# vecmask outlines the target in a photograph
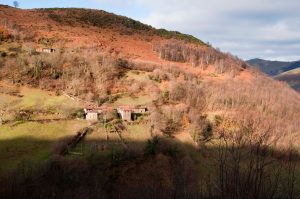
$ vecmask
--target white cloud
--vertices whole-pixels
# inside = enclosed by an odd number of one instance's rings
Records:
[[[225,51],[229,51],[245,59],[256,57],[260,57],[270,59],[278,58],[283,59],[291,58],[296,59],[300,59],[300,12],[298,11],[300,4],[300,0],[209,0],[184,0],[130,0],[141,7],[146,7],[151,11],[148,15],[140,20],[159,28],[163,27],[168,29],[177,30],[194,35],[203,40],[211,42],[214,46],[219,47]]]

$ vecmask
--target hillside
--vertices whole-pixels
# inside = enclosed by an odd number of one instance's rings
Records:
[[[275,76],[290,70],[292,70],[299,67],[300,65],[300,61],[288,62],[276,61],[272,61],[260,59],[250,59],[252,60],[248,60],[247,63],[253,66],[257,66],[259,70],[263,71],[262,72],[267,74],[271,76]]]
[[[137,58],[141,57],[158,61],[154,56],[150,45],[163,39],[169,39],[173,38],[206,46],[199,40],[189,35],[182,34],[178,32],[167,31],[162,29],[158,30],[134,20],[121,16],[117,16],[107,12],[87,9],[49,9],[19,10],[16,13],[16,8],[1,6],[1,10],[2,38],[17,37],[25,37],[24,40],[35,43],[33,47],[46,46],[55,48],[59,48],[62,46],[74,48],[96,48],[108,51],[117,55],[123,55],[132,58]]]
[[[193,198],[213,199],[234,198],[299,198],[300,166],[299,162],[300,112],[300,95],[287,85],[255,71],[245,62],[229,53],[223,53],[192,36],[173,31],[159,30],[129,18],[98,10],[84,9],[41,9],[25,10],[0,5],[0,194],[0,198],[139,198]],[[130,111],[144,107],[145,112],[132,115],[132,120],[125,120],[119,110]],[[97,115],[95,121],[87,120],[86,109]]]

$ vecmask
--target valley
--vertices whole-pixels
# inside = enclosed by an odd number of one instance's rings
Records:
[[[300,95],[287,85],[253,69],[250,65],[229,53],[224,53],[190,35],[155,28],[125,17],[99,10],[73,8],[37,9],[20,9],[0,5],[0,162],[0,198],[141,198],[204,198],[208,199],[239,198],[300,198],[299,177]],[[127,119],[121,114],[120,107],[146,107],[146,112]],[[298,78],[298,70],[277,75],[275,79]],[[96,113],[96,117],[90,120],[86,110]],[[269,72],[276,76],[282,68]],[[299,88],[295,79],[294,87]]]

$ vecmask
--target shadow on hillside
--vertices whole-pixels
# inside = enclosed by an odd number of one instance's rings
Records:
[[[114,143],[104,149],[91,150],[88,154],[81,156],[64,156],[57,154],[55,148],[63,145],[64,141],[71,138],[65,138],[60,142],[37,140],[26,138],[21,138],[14,140],[0,141],[0,145],[7,146],[23,142],[27,142],[35,146],[47,144],[54,146],[49,158],[42,163],[32,162],[22,163],[15,171],[9,174],[2,174],[0,181],[0,198],[131,198],[194,198],[220,199],[225,198],[299,198],[298,177],[298,161],[290,161],[286,159],[279,160],[269,156],[266,151],[249,147],[245,148],[229,148],[217,146],[210,147],[204,146],[197,150],[192,146],[177,142],[171,139],[154,138],[146,143],[136,142],[131,142],[130,145],[139,145],[145,147],[141,150],[120,148]],[[106,143],[106,140],[89,140],[85,144]],[[9,160],[10,156],[6,155],[0,158],[1,162]]]

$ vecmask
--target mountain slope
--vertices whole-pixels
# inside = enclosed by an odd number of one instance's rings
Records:
[[[286,82],[293,88],[297,91],[300,92],[300,67],[295,69],[294,69],[280,74],[274,77],[276,79],[280,81],[282,81]]]
[[[300,90],[299,86],[300,87],[299,83],[300,79],[299,73],[300,65],[300,61],[289,62],[271,61],[260,59],[253,59],[246,62],[251,65],[253,66],[251,67],[258,67],[259,70],[266,74],[274,77],[274,79],[285,82],[291,86],[294,89],[299,92]]]
[[[202,41],[192,36],[173,31],[167,31],[162,29],[158,30],[134,20],[102,11],[87,9],[45,9],[23,10],[5,6],[1,6],[1,13],[0,11],[2,36],[4,39],[6,34],[10,34],[10,37],[25,37],[24,39],[35,43],[34,48],[41,47],[47,47],[58,48],[63,47],[78,48],[82,47],[89,48],[96,47],[117,55],[121,54],[130,58],[146,58],[158,62],[160,61],[153,55],[152,47],[153,43],[172,38],[201,45],[206,46]]]
[[[229,53],[223,53],[188,35],[172,32],[157,30],[133,20],[102,11],[83,9],[45,9],[23,10],[0,5],[1,30],[0,61],[0,161],[0,198],[108,198],[204,198],[208,199],[233,198],[251,198],[263,199],[267,196],[278,198],[288,198],[290,193],[286,188],[287,174],[291,183],[299,179],[299,171],[291,165],[297,164],[300,132],[300,95],[285,84],[252,70],[247,64]],[[135,106],[147,106],[147,113],[134,115],[133,122],[123,121],[116,110],[121,106],[129,110]],[[106,115],[99,115],[99,122],[94,123],[84,120],[84,108],[99,109]]]
[[[63,92],[92,104],[113,103],[115,98],[129,96],[133,93],[138,97],[143,95],[154,101],[159,99],[163,101],[161,93],[169,93],[174,89],[178,89],[178,98],[173,98],[189,107],[193,104],[194,106],[207,107],[206,113],[218,111],[228,114],[228,110],[240,115],[247,108],[254,106],[259,110],[264,110],[273,121],[282,120],[279,116],[288,113],[285,117],[292,132],[297,128],[293,111],[299,108],[298,95],[288,88],[264,76],[249,70],[246,63],[229,54],[225,54],[205,44],[194,37],[176,32],[161,31],[128,18],[97,10],[81,9],[42,9],[24,10],[1,6],[0,17],[3,19],[1,23],[1,61],[0,79],[8,80],[15,84],[37,87],[59,93]],[[139,79],[127,80],[128,72],[133,71],[146,72],[150,79],[143,75],[144,82]],[[201,104],[202,100],[193,101],[200,96],[186,95],[192,99],[187,100],[181,92],[191,92],[194,88],[204,95],[203,99],[206,104]],[[282,104],[284,100],[275,108],[267,97],[268,96],[278,100],[289,95],[290,104]],[[36,52],[40,48],[52,48],[56,51],[50,54]],[[280,128],[276,128],[275,134],[279,135]],[[261,92],[253,90],[258,88],[265,91]],[[156,92],[147,92],[150,88]],[[256,95],[248,96],[253,91]],[[190,123],[195,119],[189,118]],[[157,81],[157,85],[150,81]],[[196,107],[188,110],[193,111]],[[280,92],[274,90],[279,88]],[[266,97],[264,93],[269,93]]]

